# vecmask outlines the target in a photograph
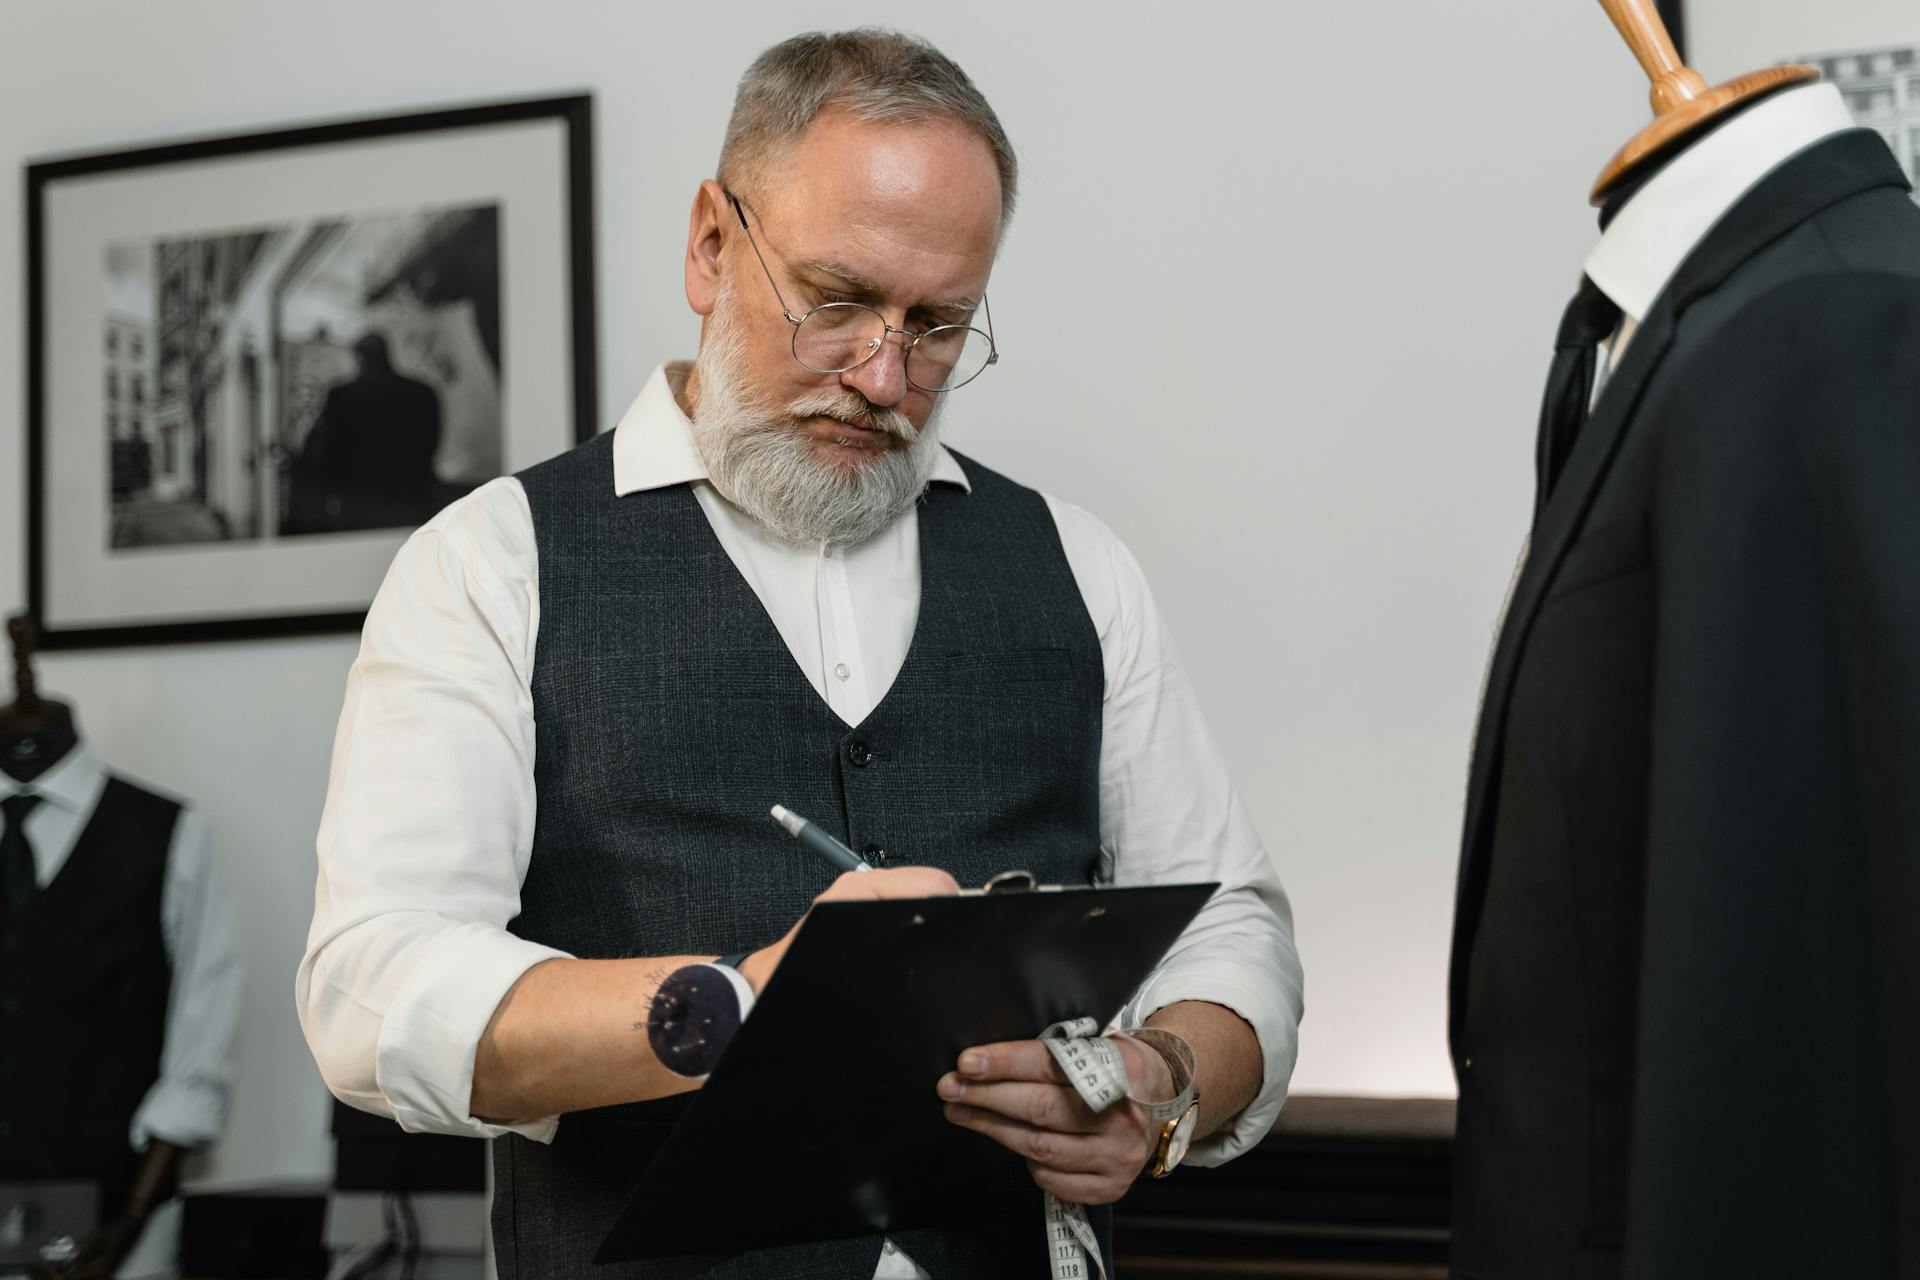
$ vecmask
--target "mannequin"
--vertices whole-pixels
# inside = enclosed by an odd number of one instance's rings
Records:
[[[1709,90],[1701,74],[1683,65],[1663,22],[1649,0],[1600,0],[1603,8],[1651,81],[1650,101],[1656,118],[1621,149],[1601,173],[1590,194],[1591,203],[1600,207],[1618,188],[1648,176],[1647,170],[1660,164],[1712,128],[1781,89],[1818,80],[1818,70],[1806,65],[1782,65],[1745,75]]]
[[[7,622],[14,663],[15,701],[0,710],[0,768],[20,782],[30,782],[70,752],[78,740],[71,708],[65,703],[43,698],[38,694],[32,661],[36,646],[32,620],[28,615],[17,615]]]
[[[80,743],[71,706],[39,695],[33,664],[35,637],[31,617],[19,614],[7,623],[14,659],[15,699],[0,711],[0,770],[21,784],[35,781],[73,753]],[[102,1224],[69,1262],[53,1271],[56,1276],[73,1280],[112,1277],[145,1228],[154,1209],[174,1194],[183,1147],[156,1137],[148,1142],[133,1170],[126,1200],[120,1205],[102,1205]]]
[[[1920,1280],[1920,954],[1911,926],[1920,901],[1920,691],[1909,657],[1920,650],[1920,351],[1920,212],[1890,151],[1809,68],[1779,67],[1714,88],[1680,63],[1645,0],[1601,0],[1650,77],[1657,119],[1616,155],[1592,191],[1605,227],[1560,329],[1541,424],[1535,521],[1490,667],[1470,777],[1453,942],[1449,1031],[1459,1089],[1452,1262],[1461,1278],[1866,1275]]]

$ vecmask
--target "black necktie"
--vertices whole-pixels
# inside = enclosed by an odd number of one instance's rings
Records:
[[[8,916],[16,919],[23,915],[28,903],[39,890],[32,848],[27,840],[24,827],[27,814],[40,803],[41,797],[30,793],[15,793],[0,801],[5,820],[4,829],[0,831],[0,890],[5,894],[0,899]]]
[[[1559,330],[1542,407],[1536,455],[1537,478],[1536,523],[1567,460],[1593,400],[1598,344],[1608,338],[1619,325],[1623,312],[1592,281],[1583,277],[1579,291],[1568,305]]]

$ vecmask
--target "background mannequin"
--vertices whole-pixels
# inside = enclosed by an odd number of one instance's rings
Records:
[[[11,867],[1,915],[0,983],[8,994],[0,1037],[11,1057],[0,1097],[16,1121],[0,1139],[0,1180],[95,1178],[101,1184],[100,1228],[57,1276],[79,1278],[153,1274],[170,1265],[176,1221],[144,1240],[157,1210],[174,1196],[183,1152],[216,1136],[230,1073],[228,1060],[242,984],[228,904],[211,864],[204,824],[189,809],[107,774],[81,743],[70,706],[38,695],[31,620],[18,616],[8,623],[14,651],[16,697],[0,714],[0,799],[33,798],[21,818],[30,869]],[[75,938],[106,938],[114,964],[99,965],[99,951],[75,957]]]
[[[0,711],[0,768],[20,782],[29,782],[66,755],[79,741],[70,706],[39,696],[32,664],[34,641],[31,619],[23,615],[9,619],[8,628],[14,660],[15,699]]]

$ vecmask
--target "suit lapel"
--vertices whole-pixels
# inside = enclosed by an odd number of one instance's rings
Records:
[[[1527,638],[1560,563],[1581,528],[1593,498],[1633,420],[1647,386],[1671,347],[1679,322],[1691,304],[1707,294],[1764,247],[1833,204],[1876,187],[1908,185],[1878,133],[1865,129],[1844,133],[1791,158],[1738,203],[1685,262],[1650,311],[1583,430],[1541,518],[1497,643],[1479,718],[1469,782],[1451,961],[1450,1029],[1457,1037],[1464,1011],[1468,961],[1483,896],[1508,708]]]
[[[1480,712],[1468,792],[1461,875],[1458,882],[1452,964],[1453,1008],[1460,1011],[1467,956],[1483,891],[1493,792],[1501,761],[1507,710],[1525,642],[1561,560],[1581,527],[1591,501],[1618,450],[1648,384],[1672,345],[1675,321],[1665,297],[1657,302],[1636,334],[1621,363],[1608,380],[1593,414],[1581,430],[1559,481],[1542,513],[1497,642]]]

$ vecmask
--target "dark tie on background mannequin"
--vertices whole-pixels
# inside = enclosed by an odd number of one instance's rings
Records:
[[[1543,400],[1536,453],[1537,493],[1534,517],[1536,526],[1592,406],[1600,343],[1607,340],[1621,323],[1622,310],[1586,277],[1562,317]]]
[[[23,916],[38,887],[33,852],[24,831],[27,815],[40,803],[41,797],[30,793],[17,793],[0,800],[0,811],[4,811],[4,828],[0,830],[0,895],[0,911],[8,920],[17,920]]]

